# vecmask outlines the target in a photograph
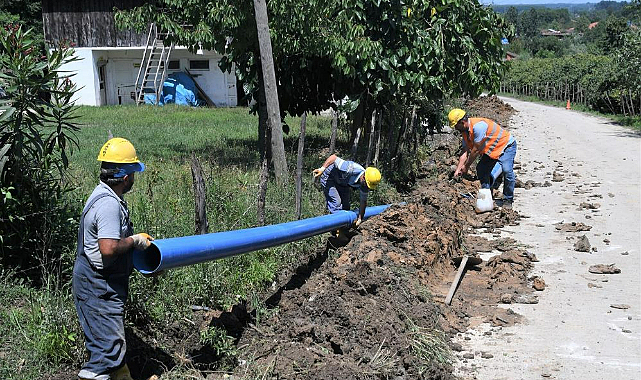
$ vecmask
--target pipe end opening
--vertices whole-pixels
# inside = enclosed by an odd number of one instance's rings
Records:
[[[157,271],[160,265],[161,261],[161,255],[159,250],[157,246],[152,242],[148,249],[143,251],[135,250],[133,255],[134,266],[137,270],[143,274],[151,274]]]

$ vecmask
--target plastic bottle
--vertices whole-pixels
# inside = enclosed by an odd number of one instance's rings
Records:
[[[493,210],[494,204],[492,197],[491,189],[479,189],[476,202],[476,212],[479,213],[487,212]]]

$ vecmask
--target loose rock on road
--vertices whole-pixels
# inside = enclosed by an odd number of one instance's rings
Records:
[[[482,359],[478,356],[458,363],[458,374],[467,379],[602,379],[641,379],[641,135],[607,120],[568,110],[503,98],[518,111],[508,127],[519,143],[516,161],[521,164],[516,176],[519,181],[552,182],[550,187],[517,188],[514,208],[525,217],[518,226],[505,227],[503,231],[523,244],[539,259],[532,273],[545,281],[545,290],[539,292],[539,304],[511,304],[503,305],[526,317],[524,323],[509,327],[493,327],[483,324],[460,335],[458,341],[466,352],[485,352],[493,354],[493,358]],[[620,273],[592,274],[588,268],[600,264],[620,269]],[[574,245],[584,234],[593,248],[585,252],[575,250]],[[557,228],[566,223],[570,226],[588,225],[592,228]]]

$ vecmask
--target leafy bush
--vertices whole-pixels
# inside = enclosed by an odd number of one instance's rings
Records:
[[[41,47],[32,37],[31,31],[24,31],[18,25],[10,25],[0,30],[0,87],[4,88],[5,98],[0,101],[0,186],[3,196],[3,206],[0,213],[0,265],[18,268],[35,280],[39,271],[44,275],[59,265],[68,242],[73,240],[75,224],[69,217],[69,205],[63,201],[63,194],[68,190],[62,180],[69,163],[68,157],[73,147],[78,145],[73,133],[79,129],[74,123],[74,104],[72,99],[77,89],[61,69],[63,65],[74,60],[71,49],[61,46],[41,56]]]
[[[501,91],[518,95],[535,96],[544,100],[557,100],[583,104],[594,110],[614,114],[638,114],[641,94],[636,73],[639,67],[633,64],[641,59],[640,41],[639,32],[631,33],[625,40],[627,48],[612,56],[605,56],[585,54],[558,58],[541,58],[513,61],[503,80]]]

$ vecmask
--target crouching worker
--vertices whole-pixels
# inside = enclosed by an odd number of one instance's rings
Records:
[[[77,247],[77,255],[73,271],[73,293],[76,309],[85,339],[85,346],[89,353],[89,360],[83,366],[78,375],[79,379],[114,380],[132,380],[125,360],[126,346],[124,324],[124,305],[127,298],[129,277],[133,269],[132,253],[134,249],[143,250],[148,247],[153,238],[145,233],[133,234],[133,226],[130,220],[128,207],[122,196],[133,187],[135,173],[144,171],[145,165],[139,161],[133,146],[128,140],[121,138],[112,138],[104,144],[98,155],[98,161],[102,162],[100,172],[100,181],[88,199],[80,218]]]
[[[313,171],[314,179],[320,178],[320,182],[327,204],[327,208],[330,213],[334,213],[343,210],[349,210],[350,202],[351,188],[358,189],[360,196],[360,203],[358,216],[354,223],[353,227],[358,227],[364,218],[365,210],[367,206],[367,199],[369,190],[375,190],[381,179],[381,175],[378,169],[371,167],[365,169],[360,165],[352,161],[343,160],[335,155],[331,155],[325,161],[321,167]],[[338,231],[339,236],[345,236],[348,229],[345,228]]]
[[[516,140],[509,132],[502,128],[495,121],[485,118],[469,118],[463,109],[452,109],[448,115],[450,126],[460,132],[462,136],[462,152],[454,176],[465,174],[477,157],[482,156],[477,165],[477,175],[483,189],[498,188],[497,176],[502,172],[504,177],[503,188],[503,199],[496,203],[506,208],[512,208],[516,179],[513,169],[517,146]]]

